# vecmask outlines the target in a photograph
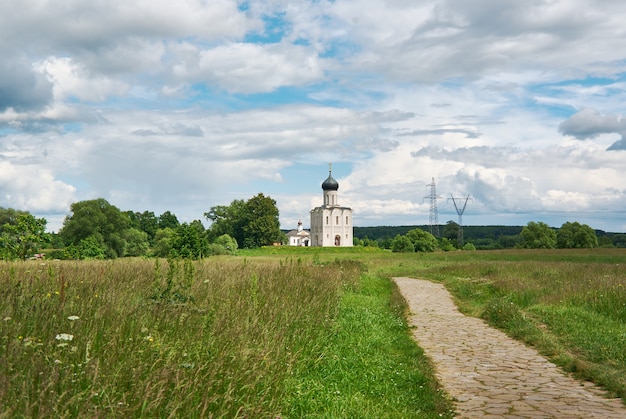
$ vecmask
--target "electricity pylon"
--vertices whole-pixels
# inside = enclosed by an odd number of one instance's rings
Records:
[[[436,237],[439,237],[439,230],[438,215],[437,200],[444,198],[437,195],[436,190],[435,180],[433,176],[431,184],[425,186],[430,188],[430,194],[424,197],[423,200],[428,199],[430,200],[429,223],[429,229],[431,234]]]
[[[466,208],[468,201],[471,199],[469,194],[468,194],[461,209],[458,205],[456,201],[458,199],[460,200],[464,198],[454,198],[451,193],[451,198],[449,198],[453,201],[458,217],[458,222],[459,226],[458,230],[457,241],[458,248],[463,248],[463,225],[462,216]]]

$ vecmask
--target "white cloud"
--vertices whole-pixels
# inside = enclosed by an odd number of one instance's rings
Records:
[[[204,41],[212,41],[227,38],[240,38],[249,30],[258,26],[260,22],[250,21],[243,12],[238,10],[238,2],[229,0],[213,0],[209,3],[199,0],[179,0],[175,5],[165,0],[137,0],[130,2],[122,0],[107,1],[97,0],[86,2],[79,0],[66,0],[54,2],[42,2],[35,0],[8,0],[0,4],[0,26],[6,42],[18,43],[23,42],[56,48],[90,51],[113,45],[129,39],[143,38],[147,39],[174,38],[197,38]]]
[[[59,58],[55,57],[50,57],[39,64],[41,71],[49,75],[50,80],[54,83],[54,95],[56,100],[62,103],[69,100],[78,99],[82,101],[100,102],[113,95],[120,95],[128,92],[129,86],[125,83],[106,77],[98,76],[94,77],[86,72],[84,68],[68,57]]]
[[[0,161],[0,189],[3,193],[0,197],[0,206],[39,213],[52,212],[64,212],[68,210],[70,204],[75,201],[76,188],[54,178],[52,173],[35,165],[14,165],[7,161]]]
[[[270,92],[280,87],[299,85],[304,85],[321,79],[323,75],[322,64],[315,51],[309,48],[290,44],[257,45],[246,43],[232,43],[201,52],[197,69],[186,69],[190,74],[192,79],[213,83],[223,89],[233,93],[247,93]]]

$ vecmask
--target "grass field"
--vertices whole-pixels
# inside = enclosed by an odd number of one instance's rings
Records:
[[[523,250],[443,253],[428,255],[417,265],[410,267],[403,273],[442,282],[453,293],[462,311],[470,315],[481,317],[513,337],[535,347],[557,364],[580,378],[593,381],[603,386],[614,395],[626,400],[626,249],[578,249],[574,250]],[[397,266],[386,268],[393,271],[404,268]]]
[[[0,417],[286,417],[451,417],[450,403],[438,388],[426,359],[410,339],[402,314],[402,302],[386,279],[366,274],[362,263],[343,260],[322,263],[267,255],[212,258],[202,261],[127,260],[80,262],[56,261],[2,263],[0,275]]]
[[[413,276],[442,282],[455,296],[464,313],[481,317],[515,337],[534,346],[567,370],[597,382],[624,398],[626,381],[626,249],[536,251],[522,250],[417,254],[398,254],[367,248],[337,249],[274,248],[240,252],[239,256],[210,258],[199,262],[154,260],[3,262],[0,267],[0,417],[193,417],[342,418],[346,417],[407,418],[453,417],[450,401],[438,387],[429,362],[411,339],[403,314],[406,306],[388,278],[395,276]]]

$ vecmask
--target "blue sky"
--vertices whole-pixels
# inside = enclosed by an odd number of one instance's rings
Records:
[[[0,204],[48,218],[49,230],[58,231],[73,202],[103,197],[122,210],[173,212],[183,221],[198,219],[212,207],[263,193],[277,200],[283,229],[294,228],[299,218],[308,226],[310,209],[321,204],[321,184],[328,174],[328,163],[333,161],[333,176],[340,182],[339,203],[353,208],[356,226],[426,224],[429,219],[428,184],[436,180],[440,223],[458,219],[449,196],[472,196],[462,219],[466,225],[502,224],[521,225],[540,220],[557,227],[567,221],[578,221],[606,231],[625,232],[626,91],[626,3],[615,0],[541,0],[530,2],[503,0],[378,1],[374,0],[298,1],[164,0],[8,1],[0,3]]]

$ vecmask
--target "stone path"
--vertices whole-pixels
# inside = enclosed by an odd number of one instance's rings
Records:
[[[437,376],[447,392],[455,401],[459,418],[626,418],[626,407],[620,399],[608,399],[600,389],[591,383],[578,381],[566,375],[556,366],[541,356],[534,350],[510,338],[503,333],[489,326],[482,320],[460,314],[449,293],[442,285],[428,281],[409,278],[394,278],[410,309],[409,323],[414,326],[413,334],[419,345],[433,361]]]

